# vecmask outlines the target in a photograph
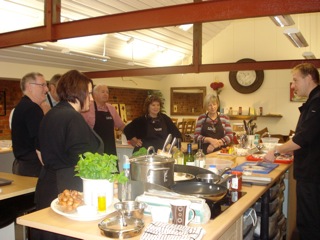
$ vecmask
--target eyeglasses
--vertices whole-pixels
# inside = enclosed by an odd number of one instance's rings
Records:
[[[40,86],[44,88],[45,87],[47,87],[47,83],[41,83],[43,84],[30,82],[30,84],[36,85]]]

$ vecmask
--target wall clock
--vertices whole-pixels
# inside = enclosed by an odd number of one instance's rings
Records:
[[[247,70],[245,71],[230,71],[229,74],[229,81],[231,85],[237,92],[245,94],[251,93],[259,89],[263,82],[264,78],[264,74],[263,70]],[[255,60],[247,58],[237,61],[240,62],[255,62]]]

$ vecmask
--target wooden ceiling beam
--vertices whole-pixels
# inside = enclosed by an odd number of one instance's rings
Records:
[[[283,14],[293,14],[315,12],[320,12],[320,0],[310,0],[306,1],[296,0],[233,0],[213,0],[203,2],[157,8],[117,14],[99,17],[64,23],[58,23],[54,24],[47,21],[47,26],[0,34],[0,48],[2,48],[47,41],[54,41],[62,39],[93,35],[128,31],[178,25],[189,23],[197,23],[258,17],[269,16]],[[58,8],[59,1],[52,1],[55,5],[51,8],[52,0],[44,2],[46,3],[45,19],[51,18],[52,14],[55,16]]]
[[[182,66],[165,67],[149,68],[129,69],[125,70],[117,70],[103,71],[87,72],[83,73],[87,76],[91,78],[106,78],[117,77],[140,76],[165,75],[174,74],[196,73],[203,72],[225,72],[229,71],[250,70],[266,70],[287,69],[291,69],[298,64],[302,63],[307,62],[314,64],[318,68],[320,68],[320,62],[319,58],[314,60],[290,60],[268,61],[241,63],[229,63],[209,64],[205,64],[197,66],[194,65]]]

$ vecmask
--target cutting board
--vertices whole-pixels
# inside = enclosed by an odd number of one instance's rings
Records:
[[[274,169],[279,166],[279,164],[271,163],[264,163],[264,162],[257,166],[255,164],[257,163],[253,162],[245,162],[232,169],[234,171],[239,171],[241,172],[245,170],[249,170],[253,172],[252,173],[264,174],[268,174],[269,173]]]
[[[274,162],[275,163],[280,163],[289,164],[293,162],[293,156],[291,155],[282,155],[278,157],[277,157]],[[264,155],[254,154],[253,155],[249,155],[245,158],[249,161],[260,161],[262,160]]]

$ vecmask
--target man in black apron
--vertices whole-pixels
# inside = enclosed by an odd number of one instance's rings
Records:
[[[112,116],[110,112],[100,111],[98,110],[96,102],[94,102],[95,112],[95,124],[93,128],[98,135],[100,136],[104,143],[104,152],[108,154],[110,154],[117,155],[114,134],[114,121]]]
[[[96,133],[100,136],[104,143],[104,153],[109,154],[117,155],[116,146],[115,142],[114,129],[117,128],[122,131],[124,129],[125,125],[121,119],[116,109],[112,105],[107,102],[109,98],[109,88],[105,85],[97,85],[93,90],[93,94],[94,102],[90,103],[90,110],[82,114],[89,126],[94,129]]]

